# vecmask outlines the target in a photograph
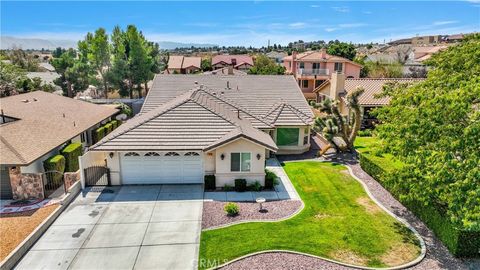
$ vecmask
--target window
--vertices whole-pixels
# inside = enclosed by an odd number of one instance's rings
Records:
[[[343,63],[336,62],[334,65],[334,71],[343,71]]]
[[[126,156],[140,156],[138,153],[134,152],[129,152],[124,155]]]
[[[304,137],[303,144],[306,145],[308,144],[309,134],[309,130],[307,127],[304,131]]]
[[[144,155],[145,156],[160,156],[160,154],[155,152],[149,152]]]
[[[316,70],[314,69],[320,69],[320,63],[313,63],[312,65],[312,69]]]
[[[83,131],[80,135],[81,142],[84,143],[86,142],[86,133],[84,132]]]
[[[302,83],[302,87],[304,88],[308,88],[308,80],[303,80]]]
[[[166,156],[181,156],[176,152],[169,152],[164,155]]]
[[[231,153],[231,171],[234,172],[249,172],[251,168],[251,153],[247,153],[243,152],[245,153]]]
[[[280,146],[297,146],[299,141],[299,128],[278,128],[277,131],[277,145]]]
[[[185,153],[185,156],[198,156],[200,155],[196,152],[189,152]]]
[[[304,62],[300,62],[299,64],[299,68],[302,69],[304,69],[304,65],[305,67]]]

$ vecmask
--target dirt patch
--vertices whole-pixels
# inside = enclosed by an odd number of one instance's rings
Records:
[[[319,213],[315,215],[315,218],[318,219],[323,219],[331,216],[331,215],[323,213]]]
[[[39,209],[22,212],[21,213],[3,214],[0,217],[0,241],[1,245],[0,252],[0,261],[6,257],[41,223],[59,206],[57,205],[51,205],[53,206],[44,207]]]
[[[404,243],[405,244],[401,244],[393,246],[388,252],[381,256],[380,260],[388,266],[396,266],[404,264],[408,262],[412,261],[418,256],[419,252],[418,248],[412,244]]]
[[[348,250],[336,250],[338,251],[331,252],[330,255],[333,259],[346,263],[356,265],[363,266],[367,265],[368,259],[359,255],[352,251]]]
[[[357,198],[356,202],[365,208],[366,211],[371,214],[375,214],[382,211],[382,209],[374,202],[369,198],[367,197],[361,197]]]

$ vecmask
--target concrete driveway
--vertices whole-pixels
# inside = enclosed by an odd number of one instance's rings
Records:
[[[153,186],[125,186],[121,187],[91,188],[79,195],[71,205],[66,209],[19,263],[15,269],[169,269],[196,269],[197,265],[203,202],[203,190],[201,185],[155,185]]]

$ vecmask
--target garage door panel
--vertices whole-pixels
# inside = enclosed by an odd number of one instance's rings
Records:
[[[141,155],[137,156],[122,156],[121,162],[122,178],[123,184],[164,184],[187,183],[203,183],[203,156],[186,156],[182,155],[176,156],[145,156]]]

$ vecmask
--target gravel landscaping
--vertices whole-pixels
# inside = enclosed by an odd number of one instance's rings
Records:
[[[259,212],[259,203],[248,202],[236,203],[240,209],[239,215],[232,217],[226,215],[224,209],[227,202],[220,202],[216,201],[208,202],[204,202],[203,209],[202,229],[206,229],[247,220],[276,220],[286,218],[296,213],[302,206],[302,202],[298,200],[285,200],[281,201],[272,201],[263,203],[263,209],[268,210],[265,212]]]
[[[0,261],[7,257],[13,250],[49,216],[59,205],[53,205],[20,213],[2,214],[0,218],[0,241],[1,245],[0,252]]]

